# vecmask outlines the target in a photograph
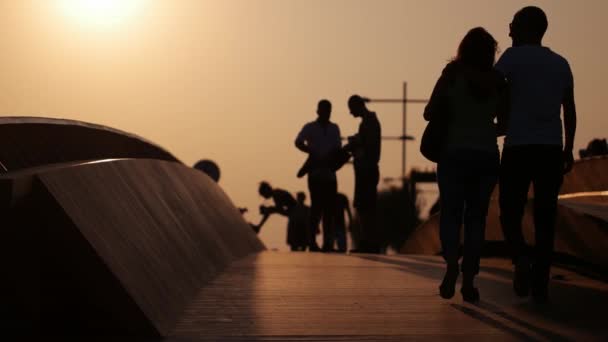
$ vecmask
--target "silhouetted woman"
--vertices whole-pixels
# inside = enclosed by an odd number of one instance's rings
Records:
[[[441,120],[444,130],[441,155],[438,162],[437,173],[440,196],[440,235],[443,253],[448,268],[440,287],[440,295],[445,299],[453,297],[459,272],[459,254],[461,226],[464,220],[464,243],[462,267],[463,279],[461,291],[464,301],[474,302],[479,300],[479,291],[474,286],[474,278],[479,273],[480,253],[482,244],[484,240],[485,224],[490,197],[497,180],[499,167],[499,154],[497,144],[497,126],[494,121],[502,106],[506,91],[504,77],[493,68],[497,51],[497,42],[485,29],[478,27],[468,32],[459,45],[457,57],[445,67],[434,89],[424,114],[425,120]]]

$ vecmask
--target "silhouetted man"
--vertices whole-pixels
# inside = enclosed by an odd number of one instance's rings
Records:
[[[357,135],[349,138],[347,149],[352,151],[354,159],[355,183],[354,205],[360,218],[362,229],[362,236],[357,249],[351,251],[357,253],[380,253],[379,233],[375,231],[376,215],[377,187],[379,180],[379,163],[381,151],[381,127],[375,113],[368,110],[365,104],[368,100],[354,94],[348,101],[348,105],[350,112],[355,118],[362,118]]]
[[[323,251],[333,251],[333,221],[335,213],[335,199],[337,191],[337,183],[336,174],[333,166],[333,159],[337,151],[341,149],[340,131],[338,126],[330,121],[332,106],[328,100],[322,100],[318,102],[317,113],[317,119],[306,124],[299,133],[295,141],[296,148],[310,155],[305,165],[308,173],[308,185],[311,198],[311,232],[310,251],[319,251],[315,237],[321,218],[323,222]]]
[[[298,192],[296,196],[297,198],[297,203],[292,213],[289,218],[287,233],[287,242],[291,249],[291,251],[305,251],[309,244],[310,238],[310,208],[305,204],[306,196],[305,192]]]
[[[259,232],[264,224],[271,215],[276,213],[289,218],[297,204],[296,200],[293,197],[288,191],[282,189],[274,188],[267,182],[264,181],[260,183],[258,191],[261,196],[266,199],[273,199],[274,203],[274,206],[260,206],[260,213],[263,217],[258,225],[252,225],[252,228],[257,232]]]
[[[576,127],[576,114],[573,87],[573,75],[566,59],[540,44],[548,26],[546,14],[539,7],[526,7],[516,13],[510,26],[510,34],[513,44],[500,58],[495,67],[506,76],[510,90],[510,106],[508,123],[501,164],[500,191],[501,222],[506,239],[512,248],[515,270],[513,286],[517,296],[528,296],[531,286],[533,298],[540,302],[546,301],[553,249],[558,196],[564,173],[569,172],[573,165],[573,145]],[[522,220],[530,183],[534,185],[534,206],[535,246],[532,253],[527,249],[522,232]],[[562,143],[562,124],[559,111],[563,105],[564,113],[565,144]]]

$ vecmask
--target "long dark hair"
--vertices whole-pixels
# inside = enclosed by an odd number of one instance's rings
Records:
[[[470,67],[485,71],[491,70],[493,68],[498,48],[497,42],[490,33],[481,27],[477,27],[470,30],[465,36],[459,45],[457,55],[454,60]]]

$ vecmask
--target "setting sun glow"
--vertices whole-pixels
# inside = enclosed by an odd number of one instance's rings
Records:
[[[135,15],[140,8],[143,0],[61,0],[62,10],[65,14],[84,26],[88,26],[92,28],[111,28],[124,24],[127,20]]]

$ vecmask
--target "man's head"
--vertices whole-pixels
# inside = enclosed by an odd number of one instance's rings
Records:
[[[323,122],[329,122],[331,114],[332,109],[332,105],[330,101],[325,99],[319,101],[317,108],[317,112],[319,120]]]
[[[306,199],[306,194],[303,192],[298,192],[296,195],[298,203],[303,204],[305,203]]]
[[[543,10],[538,7],[533,6],[529,6],[523,8],[515,14],[513,20],[510,25],[510,31],[509,36],[512,38],[513,46],[527,45],[540,45],[544,35],[548,27],[548,21],[546,15]]]
[[[349,98],[348,102],[348,106],[351,114],[355,117],[360,117],[366,113],[369,111],[366,107],[365,103],[369,101],[370,100],[360,97],[362,96],[357,95],[353,95]]]
[[[269,183],[265,181],[262,181],[259,186],[259,194],[263,197],[267,199],[271,198],[273,193],[273,189]]]

